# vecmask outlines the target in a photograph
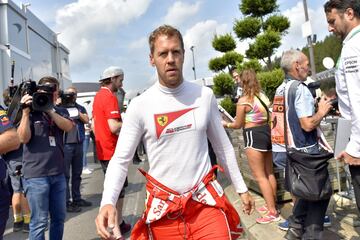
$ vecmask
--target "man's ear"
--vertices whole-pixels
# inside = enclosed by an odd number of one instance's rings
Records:
[[[149,58],[150,64],[154,67],[155,66],[154,59],[152,54],[149,54]]]
[[[348,8],[347,10],[346,8],[345,15],[349,20],[352,20],[355,16],[354,14],[354,10],[352,8]]]

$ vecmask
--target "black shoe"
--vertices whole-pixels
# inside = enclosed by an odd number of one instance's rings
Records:
[[[84,200],[85,199],[79,199],[81,200],[74,201],[73,204],[79,207],[87,207],[92,206],[92,202]]]
[[[22,232],[27,233],[29,233],[29,223],[24,223],[23,225]]]
[[[284,237],[285,239],[290,240],[300,240],[303,234],[303,232],[301,230],[293,228],[290,227],[287,231],[285,236]]]
[[[124,222],[126,221],[122,221],[122,222],[119,226],[121,234],[124,235],[130,231],[131,229],[131,224],[128,224]]]
[[[13,232],[17,232],[22,230],[23,228],[23,226],[24,222],[22,221],[18,222],[14,222],[13,225]]]
[[[74,213],[81,212],[82,209],[77,205],[73,203],[68,203],[66,207],[66,211],[70,213]]]

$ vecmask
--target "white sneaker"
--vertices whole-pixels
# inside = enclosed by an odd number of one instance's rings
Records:
[[[82,174],[91,174],[92,172],[90,169],[86,168],[84,170],[83,168]]]

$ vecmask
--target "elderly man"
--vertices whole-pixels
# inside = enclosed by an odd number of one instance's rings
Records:
[[[315,105],[314,98],[310,91],[304,83],[308,75],[309,69],[308,65],[309,61],[305,54],[297,50],[289,50],[283,53],[281,60],[281,66],[285,74],[285,81],[278,87],[274,101],[273,125],[272,134],[273,141],[278,140],[279,144],[284,144],[284,110],[287,114],[286,117],[288,124],[288,140],[290,147],[302,150],[307,153],[314,154],[319,152],[319,146],[317,142],[317,128],[323,118],[332,107],[329,99],[322,98],[318,104],[318,110],[315,114]],[[296,198],[292,214],[289,218],[289,228],[285,237],[287,239],[321,239],[323,228],[324,218],[329,201],[329,199],[318,201],[310,201],[300,198]],[[296,93],[291,103],[286,100],[287,104],[284,104],[284,99],[279,98],[279,96],[284,96],[284,91],[288,94],[290,87],[297,81],[302,82],[296,85]],[[296,135],[296,138],[291,137]]]
[[[242,229],[238,229],[239,218],[235,210],[226,198],[222,189],[214,177],[208,153],[207,137],[209,139],[222,166],[232,181],[243,203],[243,210],[249,214],[253,209],[254,203],[243,180],[236,161],[234,150],[222,126],[215,98],[211,90],[183,80],[182,70],[184,61],[184,45],[181,33],[176,29],[167,25],[163,25],[154,30],[149,37],[150,53],[150,64],[156,68],[158,76],[158,81],[144,93],[132,100],[127,112],[115,153],[110,162],[104,185],[104,190],[99,214],[96,220],[98,232],[101,237],[107,239],[112,238],[109,229],[114,228],[116,215],[115,202],[125,180],[128,166],[139,142],[143,140],[148,156],[150,168],[148,173],[141,171],[147,179],[147,196],[145,213],[134,228],[131,239],[147,239],[151,237],[157,239],[231,239]]]

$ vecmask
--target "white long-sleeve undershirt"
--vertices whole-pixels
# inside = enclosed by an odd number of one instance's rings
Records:
[[[246,192],[247,188],[238,167],[234,150],[222,125],[215,97],[209,88],[199,86],[191,82],[184,81],[177,89],[168,89],[157,83],[139,96],[133,99],[127,110],[114,155],[109,164],[105,179],[101,206],[108,204],[115,205],[127,175],[128,166],[140,141],[144,141],[149,163],[149,174],[161,183],[181,194],[192,189],[207,174],[211,167],[208,151],[207,138],[209,139],[219,162],[232,182],[238,193]]]

